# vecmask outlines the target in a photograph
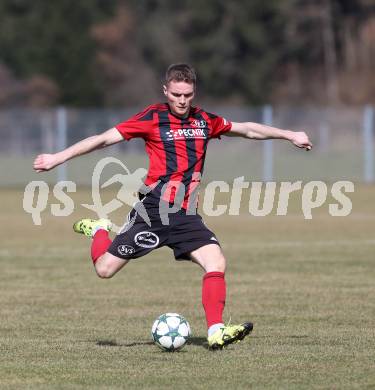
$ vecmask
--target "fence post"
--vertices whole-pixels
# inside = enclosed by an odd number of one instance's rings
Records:
[[[327,123],[328,122],[321,122],[319,125],[318,131],[319,137],[319,151],[323,152],[327,152],[329,149],[329,135],[330,129]]]
[[[43,113],[41,119],[41,149],[47,153],[52,153],[54,150],[54,142],[53,125],[51,113],[48,111],[44,112]]]
[[[57,150],[60,151],[67,147],[67,115],[65,107],[58,107],[56,115],[57,123]],[[57,181],[64,181],[67,179],[67,175],[66,164],[63,164],[57,167]]]
[[[272,181],[273,177],[273,144],[272,140],[264,140],[263,143],[263,182]],[[266,125],[272,126],[273,120],[273,109],[271,105],[267,105],[263,107],[262,116],[262,123]]]
[[[363,136],[364,158],[364,181],[367,183],[373,183],[375,178],[374,171],[374,137],[373,133],[374,115],[374,110],[372,106],[368,105],[364,108],[363,123]]]

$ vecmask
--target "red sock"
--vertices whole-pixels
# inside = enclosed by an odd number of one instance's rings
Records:
[[[99,257],[105,253],[111,244],[113,242],[109,239],[109,235],[107,231],[103,229],[99,229],[94,235],[91,247],[91,255],[93,263],[95,264]]]
[[[202,301],[205,312],[207,324],[208,329],[212,325],[219,323],[223,323],[222,314],[224,309],[226,296],[226,289],[225,276],[223,272],[210,272],[205,274],[203,278],[202,291]]]

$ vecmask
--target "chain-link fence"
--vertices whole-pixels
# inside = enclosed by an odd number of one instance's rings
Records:
[[[285,129],[306,130],[315,146],[310,153],[297,149],[287,142],[278,140],[268,141],[251,141],[241,138],[224,137],[220,140],[212,140],[209,145],[205,169],[204,182],[212,179],[231,181],[236,177],[244,176],[247,181],[272,180],[324,180],[328,181],[351,180],[358,182],[374,182],[374,162],[373,111],[370,107],[360,108],[322,108],[268,107],[256,108],[222,107],[208,107],[209,111],[217,113],[232,121],[253,121],[266,123]],[[102,151],[71,161],[52,172],[39,175],[33,172],[32,162],[36,154],[57,151],[82,139],[111,127],[138,111],[136,110],[106,110],[100,109],[84,110],[57,108],[48,110],[12,110],[0,111],[0,146],[1,158],[0,185],[4,187],[11,186],[23,186],[31,180],[45,180],[52,183],[62,179],[73,180],[79,185],[89,185],[94,167],[103,156],[115,156],[122,160],[129,169],[133,170],[140,167],[147,168],[148,163],[143,140],[134,140],[120,143]]]

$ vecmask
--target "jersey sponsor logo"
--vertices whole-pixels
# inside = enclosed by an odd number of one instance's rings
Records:
[[[117,248],[117,250],[120,255],[127,256],[131,255],[135,253],[135,248],[129,245],[119,245]]]
[[[138,233],[137,233],[134,238],[134,242],[140,247],[147,248],[156,248],[159,243],[159,238],[155,233],[147,231],[143,231]]]
[[[191,126],[197,128],[203,128],[207,127],[207,122],[204,120],[194,120],[191,122]]]
[[[202,128],[179,128],[181,129],[171,130],[167,132],[166,131],[167,140],[172,140],[191,139],[205,139],[207,138],[206,129]]]

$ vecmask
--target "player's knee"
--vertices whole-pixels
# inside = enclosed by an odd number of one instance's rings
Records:
[[[97,274],[99,278],[104,279],[108,279],[112,278],[112,277],[114,274],[107,271],[102,271],[98,272],[97,270]]]
[[[215,258],[208,261],[204,268],[205,268],[206,272],[221,272],[225,273],[226,267],[226,261],[224,256],[220,256],[220,257]]]
[[[214,267],[216,267],[216,272],[222,272],[224,273],[226,269],[226,261],[224,257],[221,258],[221,259],[216,262],[216,264],[214,264]]]
[[[98,263],[95,267],[96,272],[99,278],[106,279],[107,279],[111,278],[114,274],[114,273],[110,266],[106,264]]]

